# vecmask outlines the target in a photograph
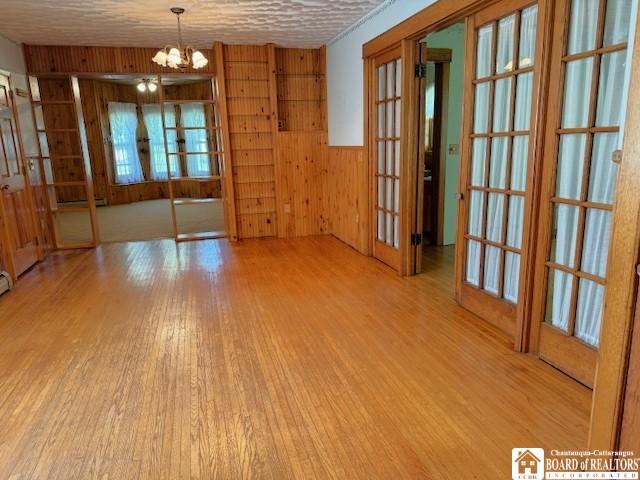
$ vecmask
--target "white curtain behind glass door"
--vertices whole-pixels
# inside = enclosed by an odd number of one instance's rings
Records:
[[[524,197],[528,155],[533,79],[533,72],[529,70],[534,65],[538,7],[534,5],[519,12],[512,14],[479,28],[476,33],[476,77],[473,131],[476,136],[472,140],[469,203],[468,234],[476,238],[481,238],[487,243],[483,245],[474,238],[467,241],[467,258],[466,281],[512,303],[517,303],[518,298],[524,214]],[[491,65],[494,31],[497,44],[495,65]],[[493,74],[505,75],[501,78],[488,79]],[[493,112],[489,109],[493,90]],[[517,40],[517,56],[513,46]],[[489,160],[488,177],[485,179]],[[522,72],[518,69],[529,69]]]
[[[143,117],[149,140],[150,164],[151,178],[154,180],[166,180],[168,179],[164,131],[162,122],[160,105],[156,104],[146,104],[142,106]],[[171,152],[177,152],[177,132],[173,129],[166,130],[167,143]],[[175,154],[169,157],[172,177],[180,177],[180,172],[178,158]],[[175,112],[171,107],[165,111],[165,118],[166,126],[175,128]]]
[[[204,104],[199,103],[181,104],[181,126],[187,129],[184,130],[187,168],[187,172],[190,177],[202,177],[211,175],[211,168],[209,160],[209,153],[205,114]]]
[[[618,146],[619,132],[603,132],[592,134],[584,132],[560,134],[556,173],[556,197],[573,201],[585,201],[608,205],[613,203],[617,166],[612,160],[612,153]],[[593,81],[594,55],[566,63],[561,128],[620,127],[627,107],[623,104],[627,57],[627,51],[623,50],[602,54],[599,75],[594,126],[589,124],[591,86]],[[550,261],[605,279],[611,225],[611,212],[607,209],[581,207],[557,203],[554,212],[554,238],[551,248]],[[553,268],[549,275],[550,303],[547,307],[547,322],[567,332],[571,308],[571,289],[578,287],[574,336],[592,345],[598,345],[604,293],[604,286],[587,278],[578,278]],[[599,47],[596,36],[599,0],[572,0],[571,7],[567,52],[573,54],[591,51]],[[606,4],[605,29],[601,47],[627,43],[632,2],[627,0],[608,0]],[[584,215],[583,245],[577,245],[580,213]],[[585,174],[589,175],[586,198],[582,198],[582,179]],[[574,265],[577,248],[582,248],[581,265]],[[585,154],[590,156],[590,172],[584,172]],[[591,151],[586,151],[590,134],[592,140]]]
[[[114,167],[116,183],[132,183],[144,181],[144,177],[138,153],[136,136],[138,123],[136,107],[136,104],[130,103],[108,102],[108,109],[112,140],[114,160]]]

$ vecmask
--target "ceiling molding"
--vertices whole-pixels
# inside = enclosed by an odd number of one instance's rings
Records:
[[[369,13],[364,16],[359,20],[355,23],[332,39],[328,44],[328,46],[344,38],[350,34],[382,13],[392,5],[396,3],[399,0],[385,0],[384,3],[379,6]]]

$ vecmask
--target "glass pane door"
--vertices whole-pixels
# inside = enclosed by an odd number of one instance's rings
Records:
[[[376,60],[374,78],[375,106],[374,104],[375,120],[374,124],[375,132],[375,168],[374,179],[375,191],[374,200],[375,210],[374,214],[375,230],[374,255],[395,268],[399,269],[400,255],[400,181],[401,151],[400,146],[401,126],[402,64],[399,51]]]
[[[549,108],[553,121],[547,132],[544,177],[547,181],[543,209],[546,216],[540,244],[540,257],[545,262],[538,270],[545,279],[544,290],[539,293],[544,310],[538,313],[538,319],[543,322],[540,334],[540,355],[590,386],[593,379],[600,330],[617,168],[612,155],[620,146],[620,127],[626,111],[624,89],[627,64],[627,43],[632,2],[625,0],[563,0],[558,7],[566,19],[565,24],[554,33],[559,42],[553,56],[551,85],[561,85],[555,108]],[[576,358],[588,359],[575,366]]]
[[[466,97],[472,107],[472,114],[466,119],[465,135],[466,144],[463,150],[463,173],[464,187],[458,230],[463,233],[459,244],[464,260],[458,276],[460,302],[500,327],[513,333],[520,295],[521,259],[523,255],[523,240],[532,122],[532,105],[536,64],[536,38],[539,8],[534,4],[515,11],[503,12],[496,10],[493,18],[485,19],[486,15],[478,14],[474,20],[483,19],[479,24],[473,23],[467,34],[473,36],[474,51],[466,53],[472,57],[470,78],[465,79]]]
[[[219,109],[217,99],[217,85],[214,78],[193,78],[185,80],[178,77],[162,76],[161,81],[161,108],[156,121],[152,111],[147,111],[149,123],[159,123],[163,129],[163,134],[157,143],[157,165],[154,170],[157,177],[168,180],[174,233],[176,241],[211,239],[227,237],[222,188],[222,168],[224,151]]]

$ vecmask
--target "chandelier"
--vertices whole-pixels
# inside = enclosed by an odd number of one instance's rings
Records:
[[[182,48],[182,40],[180,19],[180,15],[185,12],[184,8],[174,7],[169,10],[177,16],[178,38],[178,42],[177,46],[167,46],[163,49],[159,50],[153,58],[152,61],[164,67],[169,67],[183,71],[191,65],[194,69],[202,68],[208,64],[208,60],[200,51],[196,50],[189,46]]]
[[[143,79],[139,81],[139,82],[136,86],[137,90],[141,93],[148,92],[152,93],[156,92],[157,88],[157,83],[152,80],[147,79]]]

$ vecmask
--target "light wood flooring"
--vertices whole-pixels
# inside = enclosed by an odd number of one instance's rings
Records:
[[[26,274],[14,291],[0,298],[0,479],[217,479],[509,479],[512,447],[585,448],[591,392],[535,358],[513,352],[508,339],[453,302],[452,255],[445,250],[425,259],[425,275],[402,279],[379,262],[360,255],[336,239],[327,236],[285,240],[251,240],[231,245],[224,240],[176,244],[170,240],[106,245],[93,251],[56,254]]]

